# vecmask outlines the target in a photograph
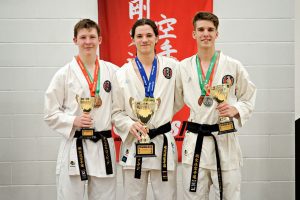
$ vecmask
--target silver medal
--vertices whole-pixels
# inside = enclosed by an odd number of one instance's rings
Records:
[[[203,99],[203,104],[207,107],[211,107],[213,104],[213,99],[209,96],[205,96],[204,101]]]

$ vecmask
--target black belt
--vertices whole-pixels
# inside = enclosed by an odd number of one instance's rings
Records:
[[[196,144],[193,161],[191,177],[190,186],[190,192],[196,192],[197,188],[198,175],[199,169],[200,158],[204,136],[208,136],[213,137],[215,146],[215,152],[217,164],[217,170],[219,186],[220,196],[220,200],[222,200],[223,196],[223,189],[222,180],[221,167],[219,154],[217,142],[215,136],[211,133],[214,132],[219,131],[219,127],[218,124],[211,125],[203,124],[199,124],[192,122],[184,122],[183,125],[183,129],[185,129],[196,134],[198,134]]]
[[[157,136],[162,134],[164,138],[162,153],[161,168],[162,181],[168,181],[167,161],[168,147],[168,142],[167,138],[164,133],[170,132],[171,130],[171,123],[169,122],[155,129],[150,129],[148,134],[151,140]],[[134,178],[140,179],[141,177],[142,161],[142,157],[136,157],[135,174]]]
[[[112,137],[111,130],[105,130],[107,131],[94,132],[93,138],[89,139],[96,143],[97,142],[101,139],[103,148],[105,162],[106,170],[106,175],[113,174],[113,171],[111,157],[109,145],[107,138],[111,138]],[[76,131],[75,134],[74,138],[77,138],[76,145],[78,161],[79,168],[81,179],[82,181],[87,180],[88,180],[88,175],[86,171],[86,167],[84,157],[83,147],[82,140],[84,139],[81,133],[81,131]]]

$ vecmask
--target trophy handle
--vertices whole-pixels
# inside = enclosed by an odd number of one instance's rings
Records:
[[[130,106],[134,112],[134,114],[136,110],[134,105],[135,103],[135,101],[133,97],[130,97],[129,102]]]
[[[159,108],[161,103],[161,99],[159,98],[158,98],[154,101],[156,102],[155,107],[155,111],[159,109],[157,108]]]
[[[94,113],[95,101],[95,97],[91,97],[92,108],[90,112],[88,113],[91,113],[89,114]]]
[[[78,94],[76,94],[75,98],[78,104],[79,102],[80,104],[80,98]]]
[[[91,97],[91,99],[93,107],[95,106],[95,97]],[[93,109],[92,108],[92,110],[93,110]]]
[[[223,90],[226,90],[224,92],[225,96],[225,100],[223,101],[227,101],[228,96],[230,91],[230,86],[227,82],[226,84],[222,84],[224,85]]]

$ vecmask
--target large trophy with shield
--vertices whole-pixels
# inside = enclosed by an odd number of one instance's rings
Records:
[[[91,113],[95,105],[95,97],[83,98],[82,98],[77,95],[76,94],[76,99],[81,108],[82,112],[87,113]],[[95,137],[94,134],[95,130],[94,127],[91,127],[87,128],[81,128],[81,130],[82,138],[87,139],[93,139]]]
[[[230,85],[228,84],[221,84],[223,85],[218,85],[210,87],[210,95],[219,103],[226,102],[230,89]],[[233,119],[229,117],[221,117],[220,115],[218,123],[219,125],[219,134],[222,134],[236,131],[234,124]]]
[[[141,123],[142,123],[146,130],[149,130],[148,125],[149,122],[159,107],[161,101],[160,98],[153,98],[147,97],[142,101],[137,101],[133,98],[132,97],[129,99],[129,103],[131,107],[133,112]],[[141,140],[139,140],[136,144],[136,153],[135,157],[155,157],[155,147],[154,143],[150,141],[150,138],[148,134],[146,136],[140,133],[141,135]]]

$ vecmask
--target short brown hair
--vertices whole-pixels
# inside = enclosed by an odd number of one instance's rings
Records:
[[[79,21],[74,27],[74,37],[76,38],[80,29],[86,28],[87,29],[95,28],[97,31],[98,36],[100,36],[100,28],[97,23],[92,20],[88,19],[83,19]]]
[[[193,19],[193,25],[195,30],[195,28],[196,22],[200,20],[207,20],[213,22],[213,23],[217,30],[219,25],[219,20],[217,16],[212,13],[208,12],[199,12],[197,13],[196,13]]]

